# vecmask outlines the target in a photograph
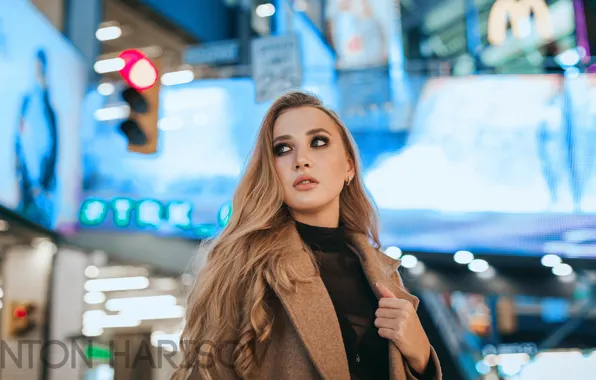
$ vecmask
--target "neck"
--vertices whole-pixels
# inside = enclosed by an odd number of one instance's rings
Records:
[[[321,227],[334,228],[339,227],[339,204],[337,204],[337,207],[328,207],[327,209],[314,212],[302,212],[294,210],[290,211],[294,220],[301,223],[313,226]]]

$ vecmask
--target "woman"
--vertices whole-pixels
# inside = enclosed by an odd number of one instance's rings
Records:
[[[181,343],[184,360],[172,379],[186,379],[189,373],[195,379],[368,379],[410,380],[420,378],[441,379],[438,360],[416,315],[417,298],[407,293],[397,271],[399,263],[379,251],[376,214],[361,182],[356,149],[349,133],[337,116],[312,95],[294,91],[277,99],[266,114],[251,159],[234,196],[232,217],[227,227],[211,246],[209,255],[192,288]]]

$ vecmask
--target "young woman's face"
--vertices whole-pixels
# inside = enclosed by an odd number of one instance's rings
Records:
[[[301,107],[288,110],[279,117],[274,125],[272,147],[275,160],[275,167],[283,188],[285,204],[292,210],[295,218],[297,214],[314,214],[327,211],[339,213],[339,196],[347,178],[354,176],[354,169],[352,161],[348,156],[340,132],[339,126],[324,112],[313,107]]]

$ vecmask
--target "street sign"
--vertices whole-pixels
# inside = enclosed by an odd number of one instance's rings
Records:
[[[256,101],[259,103],[271,100],[289,90],[299,88],[302,83],[302,63],[298,36],[294,34],[287,34],[289,35],[265,37],[256,39],[252,41],[252,75],[255,85],[256,93]]]
[[[233,64],[238,63],[240,54],[240,44],[238,40],[228,40],[224,41],[220,41],[200,44],[187,48],[184,53],[184,62],[191,65],[214,64],[214,65]]]

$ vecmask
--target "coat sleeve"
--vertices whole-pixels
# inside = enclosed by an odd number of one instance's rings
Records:
[[[410,367],[406,361],[404,366],[406,370],[407,380],[442,380],[442,373],[439,360],[437,355],[433,347],[431,345],[431,351],[430,358],[424,373],[420,374],[415,373]]]

